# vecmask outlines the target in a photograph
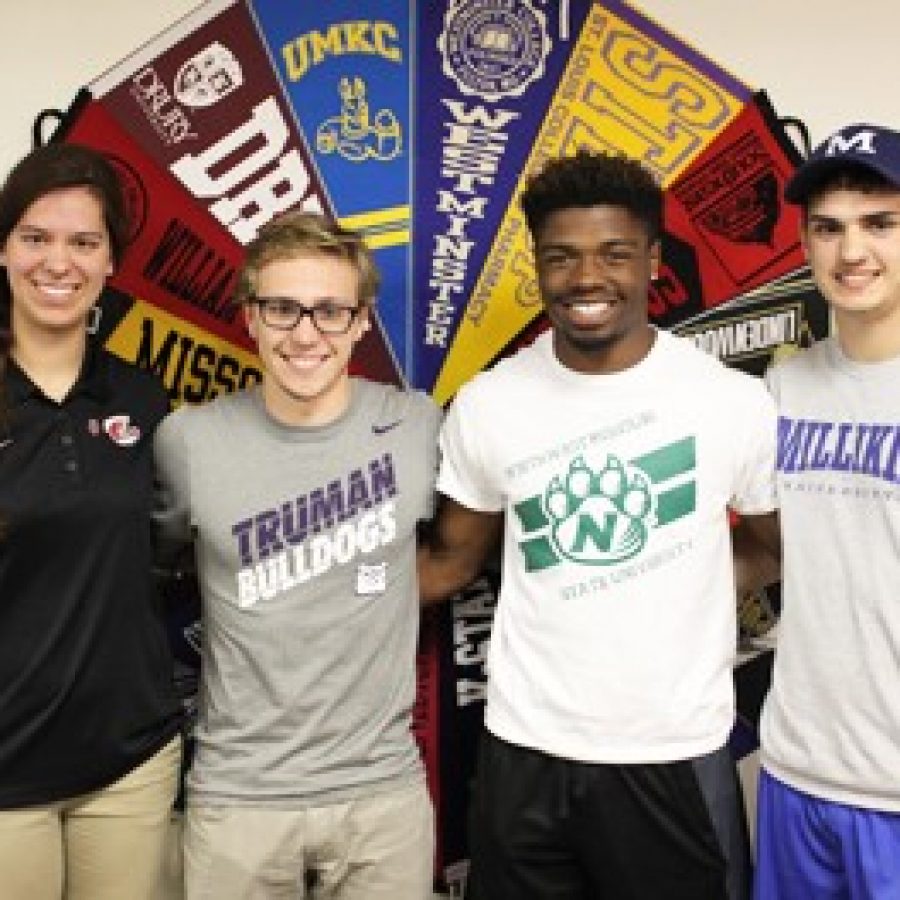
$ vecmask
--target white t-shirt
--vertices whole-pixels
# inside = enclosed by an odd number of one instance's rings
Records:
[[[775,367],[766,375],[779,406],[778,492],[784,538],[783,603],[772,685],[764,707],[761,726],[762,764],[781,780],[808,794],[855,806],[900,812],[900,358],[878,363],[856,363],[846,358],[833,337]]]
[[[565,758],[588,762],[651,762],[687,758],[710,752],[724,744],[734,721],[732,665],[736,641],[736,617],[727,505],[750,515],[774,509],[775,410],[761,381],[728,368],[680,338],[659,331],[651,351],[641,363],[618,374],[586,375],[567,369],[554,356],[551,333],[463,387],[451,408],[442,431],[438,490],[471,509],[506,512],[501,593],[490,647],[486,721],[488,729],[503,740]]]

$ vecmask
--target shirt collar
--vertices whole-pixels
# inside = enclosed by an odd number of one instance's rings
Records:
[[[89,340],[80,373],[67,399],[77,396],[85,396],[100,401],[107,399],[111,389],[107,353],[94,341]],[[43,396],[39,388],[32,382],[11,357],[8,356],[6,374],[7,391],[11,405],[19,405],[29,399]]]

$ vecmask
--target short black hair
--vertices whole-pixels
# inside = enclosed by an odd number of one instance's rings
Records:
[[[823,194],[832,190],[847,190],[865,194],[900,193],[900,188],[893,182],[870,167],[861,164],[849,163],[847,165],[831,169],[810,184],[798,201],[805,218],[811,204]]]
[[[547,217],[558,210],[576,207],[585,208],[601,205],[621,207],[627,210],[645,226],[650,244],[661,236],[663,216],[663,196],[661,187],[652,173],[640,162],[621,154],[612,154],[581,148],[573,155],[549,160],[540,171],[530,176],[520,197],[520,203],[532,236],[536,240]]]

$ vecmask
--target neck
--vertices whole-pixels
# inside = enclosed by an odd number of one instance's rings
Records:
[[[17,364],[40,389],[50,398],[59,401],[65,397],[79,376],[86,352],[86,332],[74,331],[58,334],[43,331],[37,332],[16,322],[13,328],[13,338],[10,354]]]
[[[849,359],[860,362],[880,362],[900,356],[900,308],[887,316],[876,319],[855,315],[847,316],[835,311],[836,336],[842,350]]]
[[[349,378],[334,386],[325,394],[311,397],[301,397],[288,394],[274,381],[264,377],[262,388],[263,401],[269,415],[279,423],[288,426],[315,427],[328,425],[340,418],[349,407],[352,394],[352,387]]]
[[[629,335],[627,339],[612,341],[605,346],[600,345],[580,347],[561,340],[558,333],[554,333],[554,351],[558,360],[567,368],[583,374],[612,374],[626,370],[640,363],[649,353],[655,341],[656,330],[648,324],[645,328],[636,331]]]

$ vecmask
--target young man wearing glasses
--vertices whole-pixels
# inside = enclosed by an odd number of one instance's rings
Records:
[[[270,222],[248,247],[238,294],[263,367],[261,386],[172,414],[159,429],[156,447],[161,486],[160,531],[172,543],[193,535],[203,607],[203,657],[195,757],[187,782],[185,873],[188,898],[302,897],[309,883],[340,900],[420,900],[430,894],[433,850],[433,815],[411,726],[418,613],[415,561],[415,526],[430,515],[439,411],[426,396],[350,377],[350,356],[367,329],[379,281],[373,260],[361,239],[317,215],[293,212]]]

